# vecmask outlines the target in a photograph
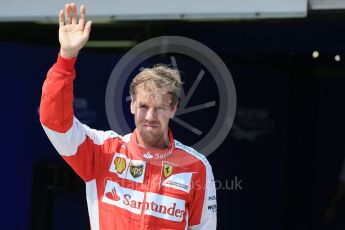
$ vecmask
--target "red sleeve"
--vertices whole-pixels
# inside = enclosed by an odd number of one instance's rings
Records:
[[[188,209],[188,218],[189,216],[188,225],[188,229],[209,230],[215,230],[217,225],[217,211],[216,192],[214,179],[211,167],[207,160],[204,160],[202,164],[200,172],[197,180],[195,181],[194,189],[191,202]]]
[[[59,55],[57,61],[49,71],[43,85],[42,92],[40,108],[40,120],[42,124],[49,128],[61,133],[65,132],[71,128],[73,120],[73,81],[75,77],[75,72],[74,65],[76,61],[76,58],[72,58],[68,59],[64,58]]]
[[[81,123],[78,119],[74,117],[73,104],[73,81],[75,77],[75,72],[74,65],[77,58],[72,58],[68,59],[64,58],[59,55],[57,61],[48,72],[46,79],[43,85],[40,108],[40,121],[49,139],[59,153],[64,159],[84,181],[89,181],[95,178],[97,173],[98,165],[104,165],[106,160],[107,154],[115,151],[117,140],[114,143],[114,138],[119,136],[115,132],[111,131],[104,132],[92,129]]]

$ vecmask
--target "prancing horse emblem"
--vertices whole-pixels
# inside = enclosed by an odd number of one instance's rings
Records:
[[[165,177],[167,177],[171,175],[173,168],[173,166],[169,164],[164,163],[163,168]]]

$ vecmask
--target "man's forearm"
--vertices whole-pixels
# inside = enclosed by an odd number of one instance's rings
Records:
[[[72,126],[73,120],[73,81],[75,77],[75,72],[74,65],[76,61],[76,58],[67,59],[62,57],[59,54],[57,61],[53,66],[48,72],[47,77],[43,85],[42,92],[41,102],[40,107],[40,120],[42,124],[50,129],[54,130],[58,132],[65,132]]]

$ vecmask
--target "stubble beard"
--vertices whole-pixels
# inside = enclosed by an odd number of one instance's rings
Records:
[[[158,129],[160,130],[155,130],[149,131],[144,129],[146,129],[144,125],[142,125],[138,130],[140,136],[145,145],[156,148],[160,148],[164,147],[165,148],[167,144],[165,138],[165,136],[159,125]]]

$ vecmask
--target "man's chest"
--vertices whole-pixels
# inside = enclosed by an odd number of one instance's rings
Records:
[[[196,172],[194,172],[187,167],[180,165],[180,162],[172,157],[174,152],[170,153],[168,157],[163,157],[154,153],[147,153],[148,158],[143,157],[139,159],[136,153],[131,152],[131,150],[126,148],[121,148],[110,157],[109,156],[103,171],[99,175],[97,186],[99,193],[99,199],[102,203],[126,210],[139,215],[143,214],[150,215],[160,218],[179,222],[183,219],[192,195],[192,189]]]

